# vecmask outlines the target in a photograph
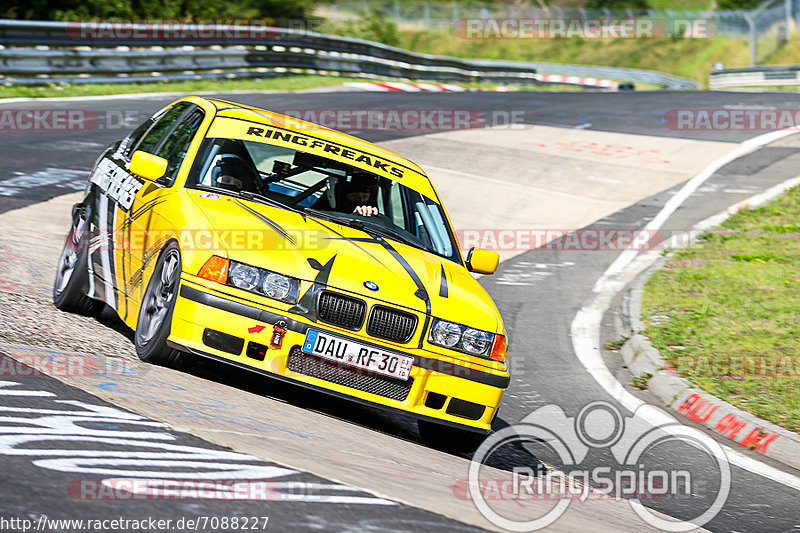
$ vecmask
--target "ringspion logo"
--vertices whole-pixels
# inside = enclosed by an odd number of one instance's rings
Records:
[[[645,406],[628,418],[610,403],[597,401],[584,406],[575,417],[568,417],[558,405],[547,405],[532,412],[519,423],[499,430],[486,439],[475,453],[469,467],[466,495],[458,482],[454,487],[455,497],[469,497],[483,516],[498,527],[512,531],[535,531],[550,526],[560,518],[574,501],[599,500],[625,501],[644,522],[663,531],[683,532],[693,530],[711,521],[723,507],[729,495],[731,478],[730,468],[724,449],[709,436],[693,428],[680,424],[655,406]],[[508,448],[522,449],[523,444],[535,458],[545,454],[553,455],[559,463],[557,471],[548,471],[540,465],[514,464],[510,476],[497,477],[503,473],[491,467],[494,455],[507,453]],[[641,503],[667,499],[697,501],[696,514],[683,520],[667,520]],[[714,472],[699,480],[689,467],[692,460],[712,466]],[[523,519],[517,508],[531,501],[554,502],[548,509],[527,507]],[[685,452],[678,454],[679,462],[671,464],[665,459],[677,455],[664,452],[677,444]],[[639,412],[643,411],[670,421],[654,425]],[[590,454],[598,460],[585,463]]]

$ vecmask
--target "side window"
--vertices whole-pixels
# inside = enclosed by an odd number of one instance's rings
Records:
[[[150,117],[133,131],[128,137],[125,143],[125,149],[123,153],[126,157],[130,157],[134,148],[145,133],[153,124],[156,117]]]
[[[193,104],[186,102],[181,102],[168,110],[150,129],[136,148],[134,150],[141,150],[150,153],[155,153],[156,149],[163,137],[180,118]]]
[[[187,150],[204,117],[203,111],[197,110],[188,114],[171,132],[158,150],[156,155],[165,159],[169,162],[165,176],[171,184],[183,160]]]

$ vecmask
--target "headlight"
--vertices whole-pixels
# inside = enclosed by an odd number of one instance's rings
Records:
[[[249,291],[253,291],[257,287],[259,279],[259,269],[248,265],[232,262],[228,277],[228,284],[235,286],[235,287]]]
[[[261,287],[262,292],[267,296],[274,299],[283,300],[290,294],[292,286],[290,278],[273,272],[271,272],[264,277]]]
[[[482,357],[489,357],[490,352],[495,338],[495,334],[458,324],[438,319],[433,319],[428,340],[433,344],[470,354]]]
[[[481,355],[485,354],[491,346],[493,341],[494,335],[484,331],[472,328],[468,328],[462,335],[461,344],[466,352]]]
[[[461,328],[456,324],[444,321],[436,321],[431,331],[431,340],[436,344],[450,348],[456,345],[461,338]]]
[[[300,280],[264,269],[236,262],[231,260],[226,284],[274,299],[291,303],[296,303],[299,291]]]

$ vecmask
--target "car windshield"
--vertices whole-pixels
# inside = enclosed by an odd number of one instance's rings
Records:
[[[215,138],[205,139],[187,182],[187,187],[212,189],[228,194],[301,211],[315,217],[329,220],[360,229],[368,233],[414,246],[454,261],[460,262],[452,232],[438,203],[414,190],[388,178],[324,157],[262,142]]]

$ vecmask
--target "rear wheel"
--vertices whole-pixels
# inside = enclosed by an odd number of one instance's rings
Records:
[[[459,453],[472,453],[478,448],[488,435],[486,434],[460,429],[429,421],[419,419],[417,423],[420,436],[425,443],[435,448],[442,450]]]
[[[176,242],[170,242],[163,250],[158,260],[145,292],[138,318],[134,340],[137,354],[142,361],[160,365],[178,368],[184,368],[188,360],[185,354],[168,346],[167,341],[171,328],[171,322],[179,285],[182,264],[179,247]]]
[[[104,306],[103,302],[91,298],[87,295],[89,284],[88,255],[88,245],[89,241],[86,221],[79,217],[68,233],[58,264],[53,289],[53,301],[55,306],[63,311],[87,315],[97,314]]]

